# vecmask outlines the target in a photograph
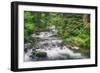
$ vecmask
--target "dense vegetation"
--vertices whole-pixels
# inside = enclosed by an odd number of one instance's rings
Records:
[[[87,49],[89,50],[90,48],[90,15],[88,14],[71,13],[62,13],[46,12],[38,12],[24,11],[24,41],[25,43],[30,42],[31,38],[30,37],[31,34],[37,31],[45,30],[49,28],[50,26],[55,25],[57,30],[58,30],[57,36],[61,39],[62,39],[64,44],[72,44],[77,45],[81,48],[83,48],[80,50]]]

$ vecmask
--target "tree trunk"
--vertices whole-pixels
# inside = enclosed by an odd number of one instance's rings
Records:
[[[88,14],[84,14],[83,17],[83,23],[84,27],[87,26],[90,20],[89,15]]]

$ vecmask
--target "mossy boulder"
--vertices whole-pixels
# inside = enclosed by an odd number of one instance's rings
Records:
[[[36,55],[37,57],[44,58],[48,55],[47,54],[46,52],[37,52]]]

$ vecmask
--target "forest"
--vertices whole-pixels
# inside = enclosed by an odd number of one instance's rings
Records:
[[[89,53],[90,47],[90,16],[89,14],[75,13],[68,13],[52,12],[36,12],[28,11],[24,11],[24,43],[32,42],[33,46],[35,43],[33,43],[37,40],[33,38],[32,39],[31,34],[41,31],[45,31],[49,29],[49,27],[55,26],[55,29],[57,29],[57,32],[56,37],[57,37],[62,40],[62,44],[63,44],[67,45],[65,44],[75,45],[81,48],[79,50],[82,54],[82,52],[84,53],[85,52],[89,52],[86,54],[91,54]]]

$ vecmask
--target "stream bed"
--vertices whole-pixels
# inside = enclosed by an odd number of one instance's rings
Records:
[[[84,55],[80,52],[78,50],[81,48],[75,45],[71,45],[67,44],[67,45],[62,44],[63,41],[56,36],[58,31],[56,30],[55,26],[53,26],[48,29],[50,30],[44,31],[39,31],[30,35],[34,40],[35,38],[35,40],[34,44],[30,43],[25,43],[24,46],[24,60],[25,62],[34,61],[40,61],[55,60],[62,60],[77,59],[83,59],[88,58],[88,57]]]

